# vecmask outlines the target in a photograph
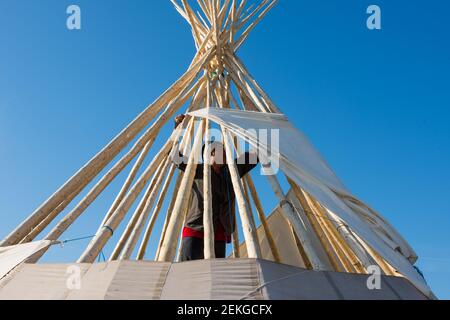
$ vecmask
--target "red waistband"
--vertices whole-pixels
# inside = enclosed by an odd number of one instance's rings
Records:
[[[183,232],[182,234],[183,238],[190,237],[202,239],[204,238],[204,233],[201,231],[199,231],[186,227],[183,228]],[[215,233],[215,241],[224,241],[228,243],[231,243],[231,236],[227,236],[224,231],[222,225],[221,227],[220,223]]]

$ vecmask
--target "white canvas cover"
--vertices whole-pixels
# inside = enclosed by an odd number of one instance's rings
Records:
[[[17,266],[23,262],[34,254],[47,247],[51,245],[51,241],[38,241],[12,246],[4,247],[0,247],[0,280],[4,277],[12,270]]]
[[[165,263],[142,261],[110,261],[105,263],[93,264],[21,264],[11,275],[0,282],[0,300],[131,300],[159,300],[171,263]],[[80,278],[77,286],[72,280],[78,269]]]
[[[394,229],[373,211],[365,210],[363,216],[359,210],[353,210],[345,203],[349,199],[355,199],[357,204],[361,209],[365,205],[349,192],[304,135],[291,124],[285,115],[227,109],[210,108],[191,112],[190,115],[211,120],[224,127],[237,136],[243,139],[259,150],[260,154],[268,154],[277,150],[277,154],[272,154],[272,158],[278,156],[280,169],[317,200],[331,212],[339,217],[344,222],[360,237],[402,275],[406,277],[425,294],[430,295],[431,291],[422,277],[414,268],[411,262],[416,260],[414,252],[398,234],[390,232]],[[257,131],[264,130],[279,130],[279,146],[273,146],[271,139],[260,140]],[[390,238],[381,236],[384,234],[395,234]],[[376,229],[371,221],[376,221]],[[262,159],[266,161],[271,159]]]
[[[15,270],[8,281],[0,281],[0,300],[122,300],[126,299],[145,300],[261,300],[311,299],[332,300],[378,300],[382,299],[395,300],[401,299],[423,300],[427,298],[403,278],[382,276],[381,290],[370,290],[367,286],[368,275],[363,275],[332,272],[320,272],[271,262],[265,260],[240,258],[242,259],[221,259],[192,261],[179,263],[165,263],[142,261],[118,261],[96,264],[23,264]],[[80,288],[67,286],[71,274],[68,268],[80,268]]]

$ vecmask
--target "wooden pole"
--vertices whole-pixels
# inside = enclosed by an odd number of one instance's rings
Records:
[[[203,157],[203,206],[204,210],[203,215],[204,237],[204,259],[215,259],[215,241],[214,237],[213,214],[211,180],[211,166],[210,159],[212,150],[209,141],[211,133],[210,132],[211,126],[209,120],[206,120],[205,145]],[[207,108],[210,108],[211,104],[211,86],[208,80],[207,104]]]
[[[255,21],[253,21],[251,25],[244,31],[240,37],[235,43],[234,47],[234,51],[237,51],[243,43],[247,38],[249,34],[264,17],[275,5],[278,1],[279,0],[273,0],[269,6],[262,12],[261,13]]]
[[[197,1],[199,5],[203,11],[203,12],[206,17],[207,20],[208,18],[208,21],[211,21],[210,14],[209,10],[207,6],[203,0],[197,0]]]
[[[230,74],[230,76],[236,85],[245,95],[250,101],[251,99],[252,104],[259,109],[259,111],[268,113],[268,108],[261,101],[256,95],[249,85],[241,78],[239,76],[240,74],[238,70],[235,74],[234,69]],[[228,68],[230,68],[230,65],[227,65]],[[225,61],[227,61],[226,59],[225,57]]]
[[[62,219],[49,233],[45,238],[47,240],[57,240],[61,235],[86,209],[109,184],[112,180],[128,163],[139,151],[143,147],[146,140],[150,138],[144,136],[146,135],[151,134],[159,128],[157,123],[151,127],[143,137],[141,137],[132,149],[112,168],[108,172],[88,193],[77,206]],[[40,251],[39,254],[34,255],[32,260],[27,261],[30,263],[37,262],[48,249]],[[51,221],[43,220],[38,228],[45,228]],[[177,103],[173,103],[174,108],[178,108]],[[184,103],[184,98],[182,98],[182,103]],[[197,83],[193,88],[194,88],[199,84]],[[163,124],[159,124],[160,127]]]
[[[324,216],[322,212],[311,202],[312,200],[307,193],[303,192],[303,190],[300,190],[302,195],[305,197],[307,203],[306,207],[311,210],[309,216],[312,218],[316,218],[317,222],[324,234],[330,242],[334,252],[344,272],[354,272],[354,268],[353,268],[348,255],[338,238],[336,234],[332,228],[330,228],[328,217]]]
[[[113,261],[118,259],[134,228],[139,219],[143,212],[147,202],[153,192],[157,186],[157,180],[164,168],[164,160],[162,160],[158,167],[157,171],[152,178],[149,184],[133,214],[129,222],[116,245],[108,261]],[[105,221],[105,222],[109,219],[106,219]]]
[[[315,214],[322,226],[325,231],[330,237],[335,246],[335,250],[344,266],[347,272],[364,272],[364,269],[361,265],[360,261],[357,257],[354,252],[349,246],[347,242],[340,236],[332,220],[333,220],[327,213],[325,209],[314,199],[308,194],[302,191],[308,201],[313,209]]]
[[[242,0],[236,12],[236,19],[240,19],[243,11],[245,8],[246,3],[247,5],[247,0]]]
[[[201,121],[195,139],[193,149],[189,158],[188,164],[182,179],[180,187],[181,191],[178,194],[175,202],[173,211],[171,215],[167,229],[161,248],[158,259],[158,261],[164,262],[162,261],[168,262],[173,260],[176,248],[178,235],[178,231],[182,221],[182,215],[187,207],[185,207],[189,199],[190,191],[193,183],[198,161],[198,156],[202,147],[204,121]]]
[[[205,39],[202,44],[198,50],[196,57],[195,56],[191,63],[191,67],[197,63],[202,57],[200,53],[203,53],[204,51],[211,50],[211,49],[212,48],[208,47],[208,44],[211,39],[213,35],[213,33],[211,29],[206,36]]]
[[[244,178],[247,185],[250,191],[254,203],[265,234],[272,254],[276,262],[281,263],[281,258],[277,246],[275,242],[265,215],[263,207],[259,197],[252,179],[250,175],[249,175]]]
[[[148,243],[154,227],[154,225],[162,208],[165,198],[176,168],[175,165],[171,164],[170,169],[163,186],[162,190],[160,194],[156,205],[151,216],[150,222],[148,224],[142,241],[138,251],[137,260],[143,260],[145,256]]]
[[[187,219],[188,217],[188,213],[192,203],[192,188],[188,190],[184,190],[189,194],[186,195],[188,200],[182,214],[182,223],[178,224],[177,228],[175,232],[179,235],[177,239],[177,242],[179,242],[178,249],[175,251],[177,251],[176,256],[171,257],[172,261],[175,258],[176,263],[181,261],[181,257],[182,251],[184,247],[184,243],[181,241],[179,241],[179,238],[183,239],[182,238],[182,232],[183,228],[186,224]],[[182,154],[189,154],[190,150],[187,145],[185,145],[185,149]],[[192,129],[192,131],[191,135],[193,136],[195,133],[195,128],[193,124]],[[194,124],[194,120],[193,118],[193,122]]]
[[[234,231],[232,235],[233,247],[233,257],[236,258],[240,258],[240,249],[239,234],[237,222],[236,218],[237,218],[235,213],[234,211],[235,222]]]
[[[301,257],[303,262],[306,269],[310,270],[314,269],[309,257],[306,252],[302,244],[299,239],[295,230],[292,224],[289,220],[287,220],[290,230],[294,239],[296,243],[297,248]]]
[[[227,30],[222,29],[223,26],[226,25],[225,15],[227,20],[229,19],[229,15],[231,11],[231,7],[229,11],[228,9],[230,4],[230,0],[225,0],[225,1],[219,12],[217,25],[219,29],[219,33],[222,33],[226,31]],[[228,16],[227,14],[228,11]],[[224,22],[225,20],[225,24]]]
[[[116,260],[119,256],[122,250],[132,231],[143,211],[147,201],[153,192],[156,185],[159,185],[155,177],[160,175],[159,171],[155,176],[152,182],[149,186],[148,190],[145,195],[138,207],[126,230],[119,241],[112,255],[110,260]],[[188,128],[185,135],[183,136],[182,143],[183,144],[187,143],[190,135],[190,131],[193,125],[193,120],[189,122]],[[192,103],[188,109],[192,108],[194,103],[202,96],[202,86],[194,97]],[[185,118],[180,128],[184,128],[188,118]],[[167,157],[170,158],[170,156]]]
[[[220,59],[222,49],[220,41],[220,32],[218,24],[218,15],[217,8],[214,4],[212,7],[212,27],[214,34],[214,38],[217,48],[217,52],[216,52],[219,59]]]
[[[244,25],[249,21],[251,20],[251,18],[255,16],[258,11],[259,11],[270,1],[268,0],[262,0],[259,5],[249,14],[244,18],[243,17],[239,23],[238,29],[239,28],[240,28]]]
[[[254,258],[261,259],[262,257],[261,251],[256,232],[256,227],[253,222],[248,206],[245,200],[243,186],[241,181],[236,163],[234,159],[234,154],[231,143],[231,138],[227,130],[222,127],[222,131],[224,140],[224,144],[226,152],[226,158],[235,194],[244,233],[244,236],[247,248],[248,258]]]
[[[121,260],[131,259],[130,258],[137,243],[147,220],[151,209],[161,188],[161,183],[169,168],[168,163],[171,160],[167,159],[163,165],[163,170],[155,177],[156,181],[155,186],[146,202],[137,222],[134,227],[125,245],[119,258]]]
[[[247,78],[261,96],[264,102],[272,113],[281,113],[280,109],[276,106],[272,100],[268,95],[257,82],[253,77],[245,66],[239,58],[234,54],[227,54],[227,62],[232,65],[233,65],[233,67],[241,71],[244,77]]]
[[[288,181],[291,186],[305,213],[306,218],[308,219],[312,227],[327,255],[330,262],[334,269],[334,271],[341,272],[345,271],[340,261],[336,255],[337,249],[334,248],[331,242],[325,233],[320,224],[317,220],[315,214],[313,210],[309,205],[301,189],[290,179]]]
[[[168,208],[164,224],[162,229],[158,246],[157,251],[155,257],[155,261],[159,261],[159,258],[161,250],[167,231],[170,220],[178,193],[178,190],[180,190],[180,186],[184,175],[184,173],[180,171],[178,174],[177,178],[175,183],[174,190],[171,201]]]
[[[159,261],[160,252],[166,235],[169,223],[173,210],[181,184],[182,180],[184,176],[184,172],[179,171],[175,184],[173,194],[169,206],[161,233],[160,238],[155,257],[155,261]],[[195,132],[195,119],[191,118],[189,125],[189,129],[186,131],[191,135],[185,135],[182,142],[180,146],[184,155],[188,154],[190,149],[190,145],[192,144],[192,140],[191,136],[193,136]],[[200,100],[193,102],[193,105],[200,105]]]
[[[200,31],[198,30],[199,26],[199,24],[196,18],[186,0],[182,0],[183,5],[185,9],[185,11],[187,15],[187,19],[190,24],[192,28],[195,41],[198,50],[201,44],[201,40]]]
[[[259,245],[261,244],[257,230],[257,224],[255,219],[253,209],[250,200],[247,186],[245,180],[246,179],[241,179],[241,181],[243,188],[243,193],[245,201],[247,204],[247,205],[251,219],[252,226],[253,225],[254,225],[256,229],[256,238],[257,242]]]
[[[388,275],[389,276],[399,276],[399,273],[384,260],[379,254],[363,241],[361,241],[362,245],[371,256],[379,267],[380,267],[384,274]]]
[[[250,178],[250,175],[245,176],[247,177],[241,178],[241,182],[243,187],[245,202],[246,202],[251,220],[251,224],[255,226],[256,229],[256,223],[254,217],[252,206],[250,200],[248,189],[248,186],[246,182],[246,178]],[[239,155],[241,151],[237,138],[238,137],[235,137],[233,143],[234,147],[238,154]],[[255,232],[256,236],[256,240],[259,246],[260,246],[261,241],[260,243],[259,237],[257,231]],[[224,98],[224,94],[222,90],[222,101],[227,100]],[[224,106],[226,107],[224,108],[230,108],[229,104],[228,104]],[[260,212],[257,209],[258,213]],[[225,89],[225,87],[222,88]]]
[[[184,245],[183,241],[179,241],[180,237],[182,240],[182,233],[183,227],[184,225],[185,227],[188,216],[189,208],[191,207],[192,195],[192,189],[191,191],[187,191],[189,192],[188,201],[186,206],[182,215],[183,218],[182,223],[178,226],[178,230],[177,231],[178,235],[177,242],[179,242],[178,248],[176,254],[176,256],[174,255],[176,263],[177,262],[181,262],[182,255],[184,247]]]
[[[165,196],[170,185],[170,182],[172,178],[176,168],[175,164],[171,164],[171,168],[169,173],[157,204],[152,215],[151,221],[148,226],[138,253],[138,260],[142,260],[145,254],[146,248],[157,217],[162,207]],[[175,183],[174,190],[171,201],[168,208],[165,220],[161,233],[161,234],[154,261],[158,261],[158,259],[162,244],[166,234],[167,228],[173,208],[176,198],[175,194],[176,194],[178,189],[179,190],[183,175],[183,171],[180,171],[177,178]],[[194,133],[194,118],[191,118],[189,122],[188,128],[181,142],[180,146],[183,150],[183,154],[186,154],[191,142],[191,137]],[[193,109],[198,104],[198,100],[194,99],[192,105]],[[187,118],[183,121],[185,122]]]
[[[279,200],[282,211],[285,217],[289,222],[293,229],[301,247],[299,247],[300,252],[304,251],[305,254],[307,254],[307,260],[309,260],[311,267],[316,270],[325,270],[326,268],[320,260],[311,244],[308,240],[306,236],[306,231],[304,227],[303,223],[298,215],[294,211],[292,204],[288,201],[275,175],[266,175],[272,188]],[[261,112],[269,113],[262,105],[256,101],[251,101],[257,106],[259,106]],[[237,86],[239,86],[240,79],[236,76],[234,80]],[[247,94],[250,99],[254,99],[255,94],[250,94],[248,91]],[[244,109],[248,106],[244,104]]]
[[[186,101],[203,82],[200,79],[191,89],[187,88],[183,89],[179,96],[166,108],[167,112],[161,115],[158,119],[135,144],[133,148],[116,163],[100,180],[88,193],[73,210],[72,210],[53,228],[44,239],[53,241],[58,239],[88,207],[123,169],[132,159],[145,145],[147,141],[152,141],[160,129],[170,118]],[[47,250],[48,248],[39,252],[39,254],[35,255],[33,259],[39,259]],[[189,90],[185,95],[184,92],[189,89]]]
[[[158,165],[171,149],[174,143],[179,137],[181,133],[181,127],[180,130],[176,130],[153,160],[147,169],[133,186],[114,213],[108,220],[105,226],[91,241],[86,249],[78,260],[78,263],[92,263],[96,258],[106,243],[113,234],[114,231],[123,219],[127,212],[142,190],[150,177],[155,173]]]
[[[77,190],[76,192],[67,199],[54,210],[37,226],[27,235],[20,241],[20,245],[21,244],[27,243],[32,241],[51,223],[64,209],[73,199],[81,190]]]
[[[238,95],[242,106],[245,106],[244,110],[255,111],[261,111],[246,95],[240,88],[238,84],[234,81],[233,81],[238,91]]]
[[[333,229],[342,237],[343,241],[350,249],[356,256],[362,265],[364,273],[368,267],[374,265],[373,257],[371,257],[361,244],[355,237],[355,236],[343,221],[336,215],[329,211],[324,210],[324,214],[328,213],[334,222],[333,224],[334,228]]]
[[[326,266],[323,265],[316,253],[312,245],[309,240],[306,236],[307,233],[304,227],[303,223],[300,218],[295,212],[292,205],[288,200],[281,188],[279,183],[275,176],[271,175],[267,175],[268,180],[280,202],[281,209],[287,219],[291,224],[294,229],[297,236],[303,249],[307,254],[312,266],[313,270],[326,270]]]
[[[235,29],[236,22],[237,16],[236,17],[237,10],[236,1],[238,0],[233,0],[231,7],[230,14],[228,18],[229,26],[230,33],[229,34],[229,43],[232,44],[234,43]]]
[[[229,85],[229,81],[225,82],[222,78],[219,77],[219,81],[221,85],[221,89],[220,93],[215,96],[216,100],[218,100],[220,95],[220,99],[224,105],[220,105],[221,108],[231,108],[230,102],[233,97],[232,96],[231,90]],[[232,212],[235,225],[234,227],[234,231],[232,235],[233,249],[233,258],[240,258],[240,250],[239,233],[237,221],[237,216],[235,211],[233,207],[233,212]],[[251,209],[250,203],[246,197],[246,199]],[[235,145],[237,148],[237,143],[235,140]],[[253,217],[253,213],[251,213],[252,219]]]
[[[161,96],[143,112],[115,138],[101,151],[84,166],[58,190],[1,242],[0,246],[7,246],[16,244],[22,239],[34,228],[40,223],[68,197],[78,190],[82,190],[100,171],[104,169],[107,165],[163,108],[176,95],[190,82],[194,79],[197,74],[203,67],[206,61],[209,60],[210,54],[205,54],[203,58],[200,60],[191,68]]]
[[[132,168],[122,187],[111,206],[104,218],[99,229],[104,225],[107,220],[117,208],[118,206],[125,196],[136,176],[139,170],[153,143],[155,139],[152,139],[145,145],[138,158]]]
[[[188,122],[187,128],[181,142],[180,147],[181,145],[185,154],[187,150],[191,141],[191,135],[193,134],[194,124],[194,118],[186,117],[183,122],[183,123],[179,125],[181,129],[186,126],[186,122]],[[168,218],[167,217],[172,211],[173,206],[175,197],[173,197],[169,207],[168,213],[166,219],[161,235],[161,239],[163,239],[165,234],[168,222]],[[202,92],[199,91],[194,98],[189,109],[196,107],[194,107],[202,96]],[[174,190],[178,190],[180,185],[183,172],[180,172],[176,181]],[[158,247],[157,257],[159,254],[159,250],[161,243]],[[173,171],[175,170],[175,166],[173,163],[172,166]],[[175,148],[178,151],[179,150]],[[171,157],[171,155],[168,156]]]
[[[229,85],[227,86],[221,78],[219,77],[220,88],[216,88],[214,97],[221,109],[222,108],[230,108],[230,101],[231,91]],[[239,233],[237,227],[236,213],[233,209],[233,211],[235,223],[235,229],[232,236],[233,244],[233,254],[234,258],[240,258],[240,252]],[[256,229],[256,224],[254,219],[250,201],[245,183],[241,186],[243,187],[245,200],[249,211],[250,219],[250,225],[253,225]],[[259,247],[259,241],[257,232],[255,232],[256,242]],[[238,148],[239,146],[235,138],[234,143],[235,148]],[[245,181],[241,181],[242,184]],[[239,149],[237,149],[239,153]]]

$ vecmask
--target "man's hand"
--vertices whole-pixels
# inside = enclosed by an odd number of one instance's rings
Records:
[[[178,115],[178,116],[174,118],[175,125],[175,129],[177,129],[180,124],[182,123],[186,116],[184,115]]]

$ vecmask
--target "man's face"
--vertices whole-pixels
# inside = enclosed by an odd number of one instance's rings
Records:
[[[211,161],[210,163],[215,166],[221,168],[226,164],[226,153],[224,148],[222,147],[224,146],[218,146],[220,147],[215,147],[211,154]]]

